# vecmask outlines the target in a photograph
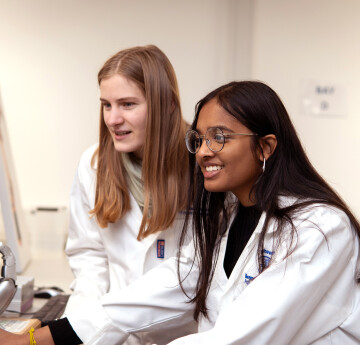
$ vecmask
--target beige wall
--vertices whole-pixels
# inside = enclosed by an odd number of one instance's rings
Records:
[[[326,179],[344,198],[350,205],[356,214],[360,217],[360,163],[357,149],[360,145],[360,100],[360,24],[359,20],[360,2],[356,0],[255,0],[253,24],[252,55],[252,77],[265,81],[273,87],[282,98],[286,105],[313,164]],[[343,117],[317,117],[304,114],[300,106],[300,86],[302,81],[311,79],[321,82],[345,85],[347,92],[347,114]]]
[[[81,152],[97,139],[98,113],[99,106],[96,73],[106,58],[120,49],[131,46],[152,43],[157,44],[169,57],[177,72],[185,117],[190,121],[193,115],[194,104],[208,91],[229,80],[252,78],[263,80],[278,92],[288,109],[311,160],[321,173],[349,203],[356,213],[360,215],[359,179],[360,165],[356,149],[359,145],[360,107],[358,96],[360,89],[360,25],[358,19],[360,4],[359,0],[181,0],[105,0],[52,1],[46,0],[0,0],[0,92],[6,115],[21,198],[25,208],[41,205],[67,205],[72,178]],[[328,118],[305,115],[300,108],[300,82],[307,79],[344,84],[347,88],[347,116]]]
[[[67,205],[70,187],[81,152],[97,140],[98,124],[99,97],[96,79],[97,72],[105,60],[116,51],[131,46],[153,43],[159,46],[170,58],[178,75],[184,115],[191,122],[195,103],[207,92],[237,75],[241,77],[248,77],[250,72],[246,46],[249,42],[247,28],[250,16],[246,13],[250,10],[249,1],[219,0],[139,0],[135,1],[121,0],[64,0],[60,1],[48,0],[0,0],[0,90],[8,127],[19,188],[24,207]],[[236,33],[239,6],[243,18],[241,33]],[[242,66],[237,68],[234,63],[237,53],[241,55]],[[238,47],[235,43],[238,39],[244,43]]]

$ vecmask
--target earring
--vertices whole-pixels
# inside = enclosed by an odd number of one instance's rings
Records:
[[[264,174],[265,170],[266,160],[264,156],[262,170]]]

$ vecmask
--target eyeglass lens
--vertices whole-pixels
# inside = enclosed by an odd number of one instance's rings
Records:
[[[223,148],[225,139],[222,130],[218,128],[209,128],[205,134],[205,138],[208,148],[214,152],[218,152]],[[203,136],[200,136],[197,132],[193,130],[189,130],[186,135],[186,145],[188,149],[191,153],[197,153],[200,148],[202,141]]]
[[[197,132],[193,130],[189,130],[186,134],[186,136],[185,140],[187,148],[191,153],[195,154],[199,149],[201,145],[201,142],[202,140]]]

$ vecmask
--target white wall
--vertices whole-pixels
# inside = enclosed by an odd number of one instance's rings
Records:
[[[97,140],[98,125],[99,97],[96,79],[97,73],[106,59],[119,50],[131,46],[153,43],[159,46],[170,58],[177,73],[185,117],[190,121],[193,116],[194,105],[205,93],[236,76],[244,78],[250,76],[249,48],[250,0],[139,0],[135,1],[119,0],[31,0],[0,0],[0,91],[6,117],[22,204],[27,209],[36,206],[59,206],[68,204],[69,191],[78,160],[82,151]],[[242,64],[234,64],[239,56]],[[243,18],[240,26],[237,18]]]
[[[254,9],[252,49],[252,77],[264,81],[274,88],[283,100],[292,118],[312,162],[319,171],[344,198],[349,204],[357,216],[360,216],[360,163],[357,149],[360,145],[360,104],[359,100],[360,88],[360,24],[359,20],[360,4],[359,0],[254,0]],[[304,114],[299,105],[300,84],[303,79],[313,79],[319,82],[341,84],[347,86],[347,113],[345,117],[316,117]]]
[[[106,58],[122,48],[151,43],[157,44],[169,57],[177,72],[185,117],[191,120],[195,103],[208,91],[231,79],[245,79],[251,77],[265,81],[278,92],[288,109],[311,160],[321,173],[349,203],[357,215],[360,215],[359,179],[360,165],[356,149],[359,145],[360,104],[357,100],[360,89],[360,25],[358,18],[360,4],[358,0],[157,0],[76,0],[31,0],[0,0],[0,90],[6,116],[21,199],[25,208],[42,205],[49,206],[67,205],[70,186],[80,154],[88,146],[97,140],[99,107],[96,74]],[[300,81],[304,79],[347,84],[347,117],[331,118],[316,118],[302,113],[299,106]]]

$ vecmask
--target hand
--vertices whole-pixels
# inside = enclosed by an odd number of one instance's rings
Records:
[[[27,333],[23,335],[20,335],[8,332],[0,328],[0,344],[3,345],[28,345],[29,341],[29,336]]]

